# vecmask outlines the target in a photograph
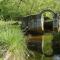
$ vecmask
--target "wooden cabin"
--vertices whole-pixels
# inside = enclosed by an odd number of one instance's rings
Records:
[[[43,36],[46,30],[46,32],[50,32],[53,33],[53,32],[59,32],[60,31],[60,17],[59,14],[55,13],[52,10],[44,10],[40,12],[40,14],[36,14],[36,15],[30,15],[30,16],[23,17],[23,20],[22,20],[22,28],[23,30],[27,34],[26,36],[27,36],[27,40],[28,40],[28,47],[30,47],[31,48],[32,47],[33,49],[35,48],[36,51],[38,49],[39,52],[39,48],[41,52],[41,50],[40,47],[42,47],[42,40],[43,40]],[[47,20],[45,21],[45,19],[43,15],[43,13],[44,13],[48,11],[48,12],[51,12],[53,14],[53,20],[52,21],[49,21]],[[35,47],[33,48],[33,47]],[[36,48],[37,47],[37,48]]]
[[[40,14],[27,16],[25,17],[23,17],[22,26],[23,31],[24,31],[29,34],[29,33],[33,34],[31,33],[36,33],[34,34],[39,33],[39,34],[45,31],[46,30],[47,31],[48,30],[53,31],[54,30],[59,31],[60,29],[60,17],[58,16],[59,15],[50,10],[43,10]],[[48,12],[47,11],[52,13],[53,15],[53,20],[51,21],[48,20],[46,21],[43,15],[44,12]]]
[[[27,31],[28,35],[30,32],[31,34],[36,33],[34,34],[39,33],[41,33],[43,31],[43,27],[41,26],[42,24],[40,19],[40,15],[38,14],[39,15],[34,15],[28,16],[23,18],[23,29],[27,29],[24,31]]]

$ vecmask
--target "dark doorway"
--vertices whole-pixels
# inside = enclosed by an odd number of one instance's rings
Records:
[[[54,20],[53,16],[50,12],[46,12],[45,14],[44,12],[44,31],[47,32],[52,32],[53,30],[53,20]]]
[[[43,20],[43,27],[45,32],[52,32],[53,30],[53,23],[55,19],[55,13],[51,10],[44,10],[40,13],[41,17],[42,19],[43,18],[41,21]],[[42,16],[43,16],[44,17],[42,17]]]

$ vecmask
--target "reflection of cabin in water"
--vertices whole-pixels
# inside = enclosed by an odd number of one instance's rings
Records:
[[[26,31],[24,32],[31,33],[39,33],[39,34],[45,31],[53,31],[54,30],[59,31],[60,29],[60,19],[58,15],[59,14],[57,14],[50,10],[43,10],[40,14],[27,16],[28,17],[23,17],[23,19],[22,28]],[[45,18],[46,20],[46,16],[44,19],[43,13],[45,12],[51,12],[53,15],[53,20],[49,21],[48,19],[46,22]]]

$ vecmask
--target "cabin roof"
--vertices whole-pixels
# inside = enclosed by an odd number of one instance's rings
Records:
[[[28,20],[40,18],[41,15],[40,14],[36,14],[34,15],[30,15],[22,17],[24,21],[25,20]]]
[[[35,14],[31,15],[23,16],[23,18],[32,17],[40,16],[40,14]]]
[[[43,10],[39,13],[30,15],[24,16],[21,18],[24,20],[28,20],[41,18],[41,15],[45,12],[50,12],[54,14],[54,17],[56,13],[49,9],[45,9],[47,10]]]

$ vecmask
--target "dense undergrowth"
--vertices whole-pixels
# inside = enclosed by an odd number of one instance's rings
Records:
[[[27,58],[25,57],[26,51],[26,45],[25,38],[20,28],[20,25],[13,25],[9,24],[6,22],[0,22],[0,58],[2,58],[6,60],[15,60],[13,59],[18,60],[25,60]],[[9,54],[10,54],[10,56],[6,56]]]

